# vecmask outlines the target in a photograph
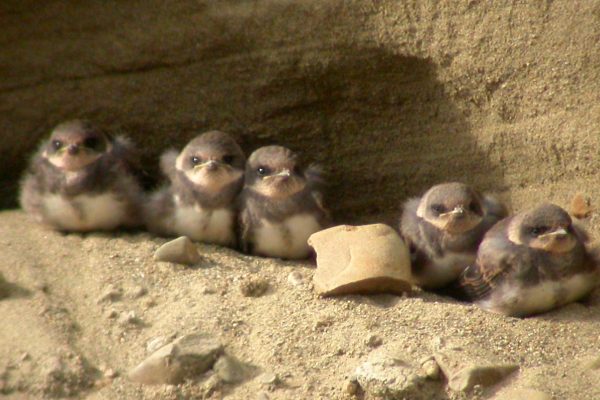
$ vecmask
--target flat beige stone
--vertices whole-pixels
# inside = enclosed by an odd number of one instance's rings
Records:
[[[187,265],[192,265],[198,263],[201,258],[196,246],[187,236],[183,236],[168,242],[159,247],[156,251],[154,257],[155,261],[162,261],[182,264]]]
[[[399,294],[411,290],[411,273],[409,252],[407,246],[397,233],[390,227],[384,224],[371,224],[373,225],[357,226],[341,225],[318,232],[310,236],[307,243],[315,249],[317,256],[317,268],[313,279],[314,287],[317,293],[324,296],[352,294],[391,293]]]
[[[162,347],[156,351],[128,373],[128,377],[132,381],[144,384],[177,384],[188,378],[199,376],[211,368],[223,351],[223,346],[216,340],[208,336],[197,334],[190,334],[182,337]]]
[[[506,363],[500,360],[490,352],[485,349],[457,342],[446,343],[445,340],[434,344],[435,351],[434,358],[441,370],[448,380],[448,386],[451,390],[459,392],[467,392],[473,389],[477,385],[484,387],[492,386],[497,384],[519,369],[519,365],[510,363]]]

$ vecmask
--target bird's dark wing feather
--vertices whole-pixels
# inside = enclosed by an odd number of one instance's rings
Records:
[[[477,259],[474,265],[468,266],[463,272],[459,279],[459,285],[465,295],[465,297],[472,301],[476,301],[486,298],[494,288],[495,288],[512,272],[514,267],[513,262],[515,256],[514,251],[514,246],[501,239],[493,239],[482,243],[482,248],[479,250]]]

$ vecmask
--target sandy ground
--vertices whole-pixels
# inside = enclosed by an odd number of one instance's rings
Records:
[[[536,388],[558,399],[600,399],[600,371],[585,367],[586,361],[600,355],[600,290],[584,301],[535,318],[517,319],[490,314],[471,306],[419,291],[407,297],[387,295],[322,299],[314,294],[310,283],[314,270],[313,265],[250,257],[228,250],[199,244],[204,260],[195,268],[153,261],[153,253],[165,240],[138,233],[63,235],[34,224],[19,210],[0,213],[0,270],[10,285],[10,297],[0,301],[0,397],[12,399],[71,396],[88,399],[181,398],[206,395],[211,398],[244,399],[352,399],[345,388],[356,367],[368,358],[370,351],[384,351],[387,346],[403,349],[405,358],[416,361],[431,354],[434,338],[457,339],[492,351],[499,359],[520,364],[520,372],[498,387],[467,396],[446,392],[444,399],[489,398],[509,387]],[[256,374],[239,385],[222,385],[207,391],[208,375],[195,382],[177,386],[144,386],[127,381],[126,372],[146,357],[146,343],[155,338],[177,336],[195,332],[207,333],[221,340],[229,354],[256,367]],[[239,286],[249,279],[268,280],[270,288],[262,297],[244,297]],[[104,292],[111,287],[124,290],[121,300],[98,301]],[[291,271],[299,271],[307,282],[296,287],[287,280]],[[275,373],[282,382],[276,385],[264,384],[261,373]],[[120,323],[120,314],[135,311],[137,324]],[[384,345],[374,350],[367,342],[372,335],[380,336]]]

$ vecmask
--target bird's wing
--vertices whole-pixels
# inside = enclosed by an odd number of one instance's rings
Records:
[[[510,248],[511,246],[501,240],[492,240],[482,244],[485,248],[480,249],[475,264],[469,266],[464,270],[459,279],[459,285],[469,300],[476,301],[487,297],[491,291],[495,288],[513,271],[514,265],[515,249]]]

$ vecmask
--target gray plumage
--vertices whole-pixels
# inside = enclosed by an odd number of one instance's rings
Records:
[[[465,270],[459,279],[459,286],[469,299],[485,309],[511,316],[526,316],[547,311],[582,298],[593,290],[599,283],[599,265],[598,254],[586,248],[587,234],[580,228],[573,225],[570,216],[561,208],[552,204],[542,204],[534,209],[503,220],[487,233],[479,248],[476,263]]]
[[[428,289],[436,289],[444,287],[454,281],[466,267],[474,262],[478,245],[487,231],[498,221],[506,216],[506,208],[492,196],[484,196],[470,187],[461,183],[446,183],[432,187],[420,198],[410,199],[405,203],[400,223],[400,230],[411,251],[413,275],[418,285]]]
[[[242,187],[245,155],[233,138],[226,133],[218,131],[210,131],[196,137],[179,153],[174,150],[165,151],[160,160],[160,166],[169,181],[168,185],[151,195],[145,207],[145,219],[148,230],[156,234],[167,236],[176,236],[185,235],[196,241],[232,246],[236,245],[236,216],[235,199]]]
[[[294,152],[281,146],[267,146],[256,150],[249,158],[246,167],[244,188],[240,196],[240,238],[242,247],[245,252],[263,256],[290,259],[299,259],[308,257],[312,252],[306,241],[310,235],[328,226],[330,222],[329,215],[322,204],[322,195],[320,189],[323,183],[319,169],[314,166],[304,167]]]
[[[134,153],[130,142],[124,137],[111,138],[87,121],[73,120],[58,125],[52,132],[49,139],[44,141],[32,158],[21,182],[20,201],[22,208],[39,222],[46,224],[58,230],[82,232],[98,230],[111,230],[120,227],[135,228],[140,222],[140,208],[141,189],[133,173]]]

